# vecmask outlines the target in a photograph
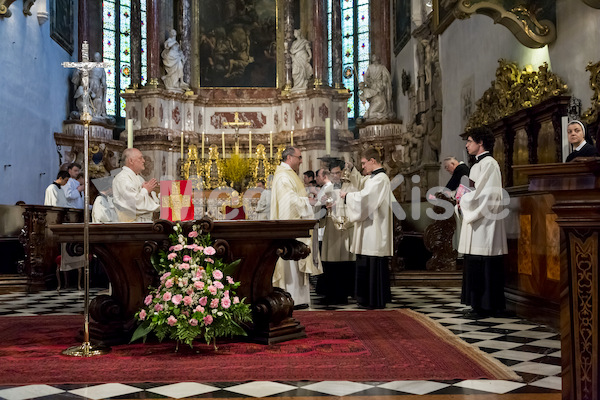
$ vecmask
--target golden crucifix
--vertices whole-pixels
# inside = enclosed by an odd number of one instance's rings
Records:
[[[236,154],[240,153],[239,152],[239,129],[242,127],[248,127],[252,125],[252,122],[248,122],[240,121],[239,118],[239,114],[238,112],[234,112],[234,122],[229,122],[227,121],[223,123],[223,125],[229,127],[233,127],[235,130],[235,143]]]

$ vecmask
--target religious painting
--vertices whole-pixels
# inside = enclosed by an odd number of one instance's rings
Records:
[[[411,0],[395,0],[394,5],[394,19],[395,23],[394,36],[394,51],[396,55],[403,49],[410,39],[411,35]]]
[[[202,87],[277,87],[277,46],[276,31],[277,23],[276,0],[199,0],[201,12],[199,16],[200,32],[199,48],[200,58],[200,82]]]
[[[433,0],[433,28],[434,34],[440,34],[453,22],[455,18],[453,13],[457,0]]]
[[[73,31],[74,27],[73,16],[73,0],[50,0],[50,11],[51,15],[50,22],[50,37],[71,55],[73,54],[74,44],[74,38]]]

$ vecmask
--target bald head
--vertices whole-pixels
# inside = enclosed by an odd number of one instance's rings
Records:
[[[129,148],[123,151],[122,158],[122,165],[127,167],[131,169],[134,173],[139,174],[144,170],[145,166],[144,167],[145,161],[143,154],[138,149],[134,148]]]

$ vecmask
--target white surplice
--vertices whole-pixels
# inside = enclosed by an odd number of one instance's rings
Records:
[[[45,194],[44,205],[48,206],[63,207],[68,207],[67,200],[65,196],[64,192],[59,184],[53,183],[46,188]]]
[[[101,194],[97,196],[94,202],[92,210],[92,222],[97,223],[104,223],[117,222],[118,219],[114,205],[112,196],[106,196]]]
[[[120,173],[116,175],[112,183],[113,191],[113,201],[119,222],[139,222],[152,221],[152,214],[159,209],[159,202],[155,193],[149,194],[147,190],[142,187],[144,180],[141,176],[137,175],[128,167],[123,167]]]
[[[84,204],[84,200],[82,194],[77,188],[81,185],[77,180],[73,178],[69,178],[68,182],[61,188],[64,192],[67,202],[68,207],[72,208],[83,209]]]

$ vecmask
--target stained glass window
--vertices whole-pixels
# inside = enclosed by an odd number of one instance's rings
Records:
[[[365,111],[365,107],[358,98],[358,83],[364,81],[363,76],[369,64],[370,45],[369,38],[369,0],[341,0],[341,22],[342,44],[342,83],[344,87],[350,91],[351,96],[348,100],[348,118],[355,118],[363,115]],[[328,72],[329,82],[332,83],[332,26],[331,22],[332,4],[332,0],[328,0]]]
[[[130,45],[131,21],[131,0],[103,0],[103,60],[112,64],[106,71],[107,77],[107,91],[106,106],[107,114],[121,117],[125,117],[125,100],[118,95],[131,85],[131,49]],[[141,33],[142,37],[141,48],[142,55],[141,59],[142,65],[142,85],[146,80],[147,62],[145,54],[146,46],[146,0],[140,0],[141,10]]]

